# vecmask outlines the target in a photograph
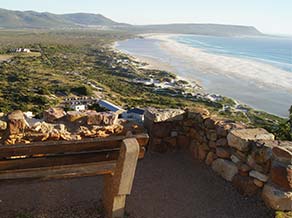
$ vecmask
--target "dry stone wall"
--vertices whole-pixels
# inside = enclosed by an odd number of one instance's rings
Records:
[[[276,141],[274,135],[261,128],[248,128],[246,125],[232,121],[219,119],[211,115],[207,110],[199,109],[191,111],[173,110],[163,110],[151,108],[145,112],[145,127],[149,130],[150,140],[149,149],[158,152],[163,152],[174,151],[183,149],[189,151],[193,158],[204,162],[208,165],[219,175],[234,185],[241,194],[251,196],[260,191],[263,199],[268,206],[276,210],[288,211],[292,211],[292,142]]]

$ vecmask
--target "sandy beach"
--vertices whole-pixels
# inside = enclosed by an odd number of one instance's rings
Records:
[[[284,117],[288,117],[288,110],[292,103],[292,73],[276,67],[276,66],[263,62],[246,58],[239,57],[208,52],[200,48],[195,48],[182,43],[177,42],[174,38],[183,35],[171,34],[145,34],[138,38],[122,41],[115,44],[114,49],[127,54],[139,61],[149,63],[145,68],[165,70],[172,72],[181,78],[190,81],[195,81],[200,84],[205,92],[218,94],[232,98],[243,104],[246,104],[256,109],[261,110]]]
[[[202,72],[206,74],[222,74],[229,77],[233,77],[237,78],[241,80],[245,80],[252,81],[256,85],[260,87],[265,86],[265,87],[278,88],[285,89],[292,93],[292,74],[268,64],[251,60],[240,58],[209,53],[201,49],[195,48],[179,43],[171,38],[179,35],[159,34],[156,35],[147,35],[145,36],[152,39],[161,40],[161,49],[166,50],[176,56],[184,59],[191,64],[197,69]]]

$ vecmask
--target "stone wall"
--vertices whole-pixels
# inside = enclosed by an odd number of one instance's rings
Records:
[[[206,110],[202,109],[198,109],[193,111],[171,110],[162,110],[150,108],[145,112],[145,127],[149,130],[150,140],[149,149],[158,152],[164,152],[180,150],[186,150],[190,152],[193,158],[202,161],[208,165],[219,175],[234,185],[241,194],[251,196],[260,192],[263,199],[268,206],[276,210],[288,211],[292,211],[292,142],[274,141],[274,135],[268,132],[264,129],[259,129],[249,128],[242,123],[238,123],[228,120],[223,120],[213,116]]]

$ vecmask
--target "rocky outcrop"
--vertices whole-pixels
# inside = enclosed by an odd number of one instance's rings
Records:
[[[52,123],[62,118],[66,115],[66,112],[61,108],[49,108],[48,110],[44,111],[43,115],[44,121],[49,122],[47,123]]]
[[[268,184],[267,183],[264,187],[262,194],[262,197],[264,201],[265,201],[267,205],[275,210],[287,211],[291,211],[292,209],[292,192],[286,192],[272,185]]]
[[[222,159],[216,159],[212,164],[212,169],[217,173],[222,176],[222,177],[228,181],[232,181],[233,177],[238,173],[238,169],[234,163],[230,161]]]
[[[146,131],[143,127],[135,123],[122,120],[119,120],[117,114],[110,112],[99,112],[88,110],[89,111],[76,112],[74,111],[66,113],[61,109],[57,108],[50,108],[44,112],[44,119],[40,120],[35,119],[30,121],[30,126],[25,117],[21,111],[15,111],[11,113],[4,120],[0,122],[1,127],[0,134],[1,143],[6,144],[27,143],[39,141],[45,141],[49,140],[53,141],[62,140],[81,140],[85,138],[102,138],[117,135],[138,134]]]

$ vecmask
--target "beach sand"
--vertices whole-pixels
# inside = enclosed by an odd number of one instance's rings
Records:
[[[178,35],[161,34],[159,35],[151,35],[147,37],[149,38],[158,40],[162,41],[160,47],[170,53],[178,57],[185,59],[188,63],[193,65],[196,69],[207,74],[221,74],[230,77],[238,78],[238,79],[251,81],[258,86],[261,87],[279,88],[284,89],[292,93],[292,73],[280,69],[268,64],[247,59],[209,53],[201,49],[195,48],[179,43],[171,38]]]
[[[188,81],[194,81],[202,86],[205,92],[218,94],[235,99],[241,103],[246,104],[256,109],[261,110],[284,117],[288,117],[288,110],[292,103],[292,73],[280,69],[272,65],[263,62],[231,56],[209,53],[201,49],[195,48],[175,41],[173,37],[181,36],[176,34],[143,34],[142,38],[132,39],[116,43],[114,48],[122,52],[134,57],[139,61],[145,62],[149,64],[146,68],[164,70],[173,72],[178,76]]]

